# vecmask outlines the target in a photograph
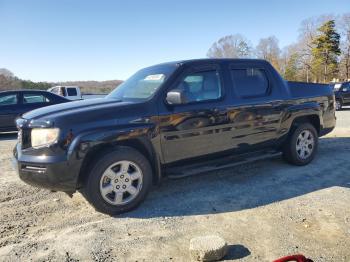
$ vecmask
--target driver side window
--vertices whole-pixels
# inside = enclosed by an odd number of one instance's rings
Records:
[[[211,71],[206,71],[189,74],[184,77],[177,87],[177,88],[183,92],[186,102],[187,103],[203,101],[209,100],[213,100],[217,99],[221,97],[221,88],[219,74],[215,69]]]

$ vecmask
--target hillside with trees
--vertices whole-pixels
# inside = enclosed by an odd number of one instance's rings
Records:
[[[283,48],[280,48],[278,39],[274,36],[269,36],[261,39],[255,47],[252,46],[250,41],[241,34],[235,34],[222,37],[211,46],[206,55],[211,58],[259,58],[267,60],[278,70],[285,79],[292,81],[319,82],[326,83],[333,81],[339,81],[350,80],[350,12],[337,17],[329,16],[323,16],[307,19],[302,22],[299,31],[299,36],[295,43],[289,45]]]
[[[56,82],[35,82],[27,80],[23,80],[18,78],[9,70],[4,68],[0,68],[0,91],[8,90],[25,89],[37,89],[46,90],[53,86],[60,85],[65,86],[70,85],[75,86],[79,86],[84,94],[88,94],[90,93],[97,94],[107,94],[119,85],[123,81],[119,80],[95,81],[78,81]]]

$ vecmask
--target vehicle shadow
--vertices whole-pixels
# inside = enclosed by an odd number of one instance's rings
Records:
[[[251,254],[250,250],[246,247],[242,245],[238,244],[236,245],[228,245],[228,250],[227,255],[222,259],[227,260],[232,260],[241,259],[250,255]]]
[[[16,140],[17,138],[17,132],[9,132],[7,133],[0,133],[0,141],[9,140]]]
[[[289,199],[334,186],[350,187],[350,179],[348,175],[350,167],[349,157],[350,147],[350,137],[339,137],[335,138],[321,138],[317,156],[311,164],[301,167],[289,165],[279,157],[274,159],[270,159],[208,174],[176,180],[165,180],[160,187],[152,191],[146,201],[135,210],[117,217],[125,217],[144,218],[170,216],[184,216],[230,212],[254,208]]]

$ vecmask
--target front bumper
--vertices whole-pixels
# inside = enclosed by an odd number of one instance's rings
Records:
[[[62,191],[71,193],[76,191],[80,167],[80,163],[69,160],[65,157],[48,157],[44,156],[22,155],[20,144],[17,144],[14,150],[13,164],[21,180],[30,185],[38,187],[45,188],[56,191]]]

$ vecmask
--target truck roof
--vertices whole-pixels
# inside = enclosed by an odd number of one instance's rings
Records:
[[[163,65],[167,64],[171,65],[172,64],[189,64],[206,63],[217,62],[215,63],[228,62],[244,62],[263,63],[269,63],[265,60],[261,59],[250,59],[232,58],[202,58],[198,59],[195,59],[183,60],[168,62],[159,64],[159,65]]]

